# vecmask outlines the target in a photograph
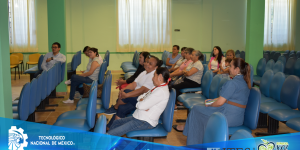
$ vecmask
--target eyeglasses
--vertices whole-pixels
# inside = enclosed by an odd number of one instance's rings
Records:
[[[55,49],[59,47],[50,47]]]

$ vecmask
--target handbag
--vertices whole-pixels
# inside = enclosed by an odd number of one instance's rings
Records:
[[[83,90],[84,92],[82,98],[88,98],[90,93],[91,85],[86,85],[88,84],[83,83]],[[101,98],[102,92],[103,84],[98,84],[97,87],[98,85],[97,90],[97,98]]]
[[[181,76],[180,78],[175,81],[173,85],[176,85],[181,83],[185,81],[184,80],[185,76]]]

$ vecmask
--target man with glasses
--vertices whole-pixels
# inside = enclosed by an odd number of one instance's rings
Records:
[[[42,70],[40,70],[36,73],[35,73],[34,77],[37,77],[40,73],[41,75],[42,71],[46,70],[47,72],[52,66],[53,68],[54,64],[58,62],[62,63],[66,62],[66,58],[65,55],[61,54],[60,51],[61,46],[60,43],[56,42],[52,44],[52,52],[50,52],[45,55],[41,66]]]

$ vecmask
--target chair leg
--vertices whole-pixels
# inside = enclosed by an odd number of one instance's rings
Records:
[[[259,113],[259,116],[257,128],[267,128],[268,126],[267,122],[268,120],[268,115],[267,114]]]
[[[255,135],[258,136],[266,136],[273,135],[284,134],[288,134],[286,133],[278,133],[279,123],[279,121],[272,118],[273,117],[268,116],[268,128],[267,133],[263,132],[256,132]]]
[[[19,78],[20,80],[20,76],[19,67],[18,65],[18,70]]]
[[[15,68],[15,81],[16,79],[16,66]]]

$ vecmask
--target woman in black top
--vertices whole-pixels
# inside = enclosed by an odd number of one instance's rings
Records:
[[[117,80],[116,84],[118,85],[116,86],[121,86],[123,84],[129,84],[133,82],[139,75],[141,72],[145,71],[145,69],[143,65],[144,65],[145,60],[148,55],[151,55],[149,54],[151,53],[147,52],[143,51],[145,52],[141,52],[139,56],[139,66],[136,71],[131,77],[126,80],[121,79]]]

